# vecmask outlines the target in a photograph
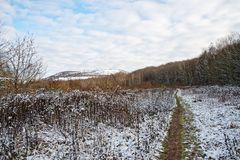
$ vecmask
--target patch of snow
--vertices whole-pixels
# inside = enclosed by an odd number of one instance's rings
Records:
[[[240,111],[237,107],[237,104],[240,104],[240,88],[236,87],[222,87],[215,86],[211,87],[194,88],[182,90],[182,96],[185,102],[189,105],[189,109],[193,112],[194,116],[194,124],[197,128],[199,130],[198,135],[199,140],[201,141],[201,145],[205,153],[207,158],[221,159],[225,159],[236,158],[237,155],[240,156],[240,145],[236,145],[240,143]],[[237,140],[237,144],[233,145],[232,141]],[[224,97],[228,97],[227,99]],[[233,147],[237,147],[236,149]],[[239,94],[232,94],[237,93]]]
[[[29,156],[25,159],[28,160],[50,160],[50,158],[44,155],[32,155],[34,156]]]
[[[85,71],[66,71],[55,74],[45,79],[57,80],[61,80],[65,81],[70,80],[76,80],[87,79],[94,78],[102,76],[105,76],[121,72],[127,73],[126,72],[122,70],[112,69],[107,69],[103,70],[99,70]]]

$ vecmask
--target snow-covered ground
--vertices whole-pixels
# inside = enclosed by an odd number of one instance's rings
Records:
[[[201,146],[206,156],[206,159],[212,158],[215,159],[240,159],[240,87],[229,87],[209,86],[204,87],[192,88],[182,90],[182,97],[188,108],[193,112],[194,118],[193,124],[198,128],[197,136],[201,143]]]
[[[69,159],[90,160],[95,159],[99,160],[104,159],[150,159],[162,149],[162,142],[166,135],[175,101],[174,96],[175,91],[171,89],[161,90],[157,88],[152,90],[136,91],[126,91],[115,94],[109,93],[86,92],[74,91],[68,93],[58,92],[50,92],[40,91],[35,94],[9,95],[0,99],[0,112],[1,116],[0,129],[0,159],[9,159],[9,158],[34,160],[51,159]]]

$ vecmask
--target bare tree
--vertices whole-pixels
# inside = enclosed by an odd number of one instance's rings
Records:
[[[3,39],[2,27],[2,23],[0,21],[0,77],[4,76],[3,75],[4,69],[3,70],[4,63],[3,56],[5,52],[6,44],[4,40]]]
[[[9,42],[5,41],[2,39],[1,38],[1,32],[0,35],[0,77],[5,77],[7,73],[5,72],[7,71],[6,68],[7,67],[6,64],[6,58],[5,58],[9,51]]]
[[[7,42],[4,38],[4,34],[2,28],[3,25],[1,21],[0,22],[0,96],[4,93],[6,92],[6,85],[7,80],[6,78],[8,74],[6,69],[6,61],[5,61],[4,57],[7,53],[9,45],[8,40]]]
[[[4,58],[7,63],[7,69],[10,74],[11,82],[11,86],[14,91],[17,92],[27,87],[30,83],[39,78],[43,75],[43,67],[41,58],[38,57],[34,43],[34,39],[29,35],[28,35],[21,38],[17,38],[17,40],[10,45],[8,53],[4,56]]]

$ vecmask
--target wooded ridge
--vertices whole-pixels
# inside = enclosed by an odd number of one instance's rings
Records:
[[[212,44],[206,49],[202,53],[199,57],[188,60],[173,62],[158,66],[159,67],[148,67],[143,69],[137,70],[129,74],[127,80],[127,86],[138,85],[149,82],[153,84],[158,83],[166,85],[206,85],[217,84],[222,85],[226,84],[239,85],[240,83],[240,35],[237,33],[233,33],[226,38],[219,40],[216,44]]]

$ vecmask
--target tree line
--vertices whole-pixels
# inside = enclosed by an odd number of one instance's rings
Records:
[[[151,88],[167,86],[210,85],[224,85],[228,84],[235,85],[240,85],[240,33],[233,33],[226,37],[218,40],[215,44],[211,43],[207,49],[203,50],[201,55],[199,57],[187,60],[168,63],[157,67],[149,67],[142,69],[140,69],[128,74],[124,73],[119,73],[108,76],[83,80],[56,81],[40,79],[44,72],[42,60],[38,57],[34,41],[31,35],[20,37],[11,42],[3,40],[1,32],[0,33],[0,92],[20,92],[28,90],[35,90],[40,88],[44,88],[50,90],[60,89],[66,91],[78,89],[83,90],[93,90],[116,91],[120,89],[143,88]]]
[[[118,73],[113,75],[102,77],[80,80],[59,81],[43,80],[39,81],[33,85],[33,88],[61,89],[67,91],[76,89],[85,90],[95,90],[114,91],[121,89],[146,88],[151,88],[167,86],[169,87],[176,86],[206,85],[225,85],[229,84],[234,85],[240,85],[240,33],[233,33],[228,36],[224,38],[218,40],[215,44],[211,43],[207,49],[203,50],[201,56],[191,59],[187,60],[168,63],[157,67],[149,67],[137,70],[131,73]]]
[[[149,67],[135,71],[131,73],[127,76],[126,83],[127,86],[140,86],[145,84],[158,85],[166,85],[170,86],[175,85],[179,85],[183,86],[188,85],[224,85],[228,84],[235,85],[240,85],[240,33],[233,33],[228,36],[222,39],[218,40],[215,44],[211,43],[209,47],[203,51],[199,57],[188,60],[173,62],[163,65],[156,67]]]

